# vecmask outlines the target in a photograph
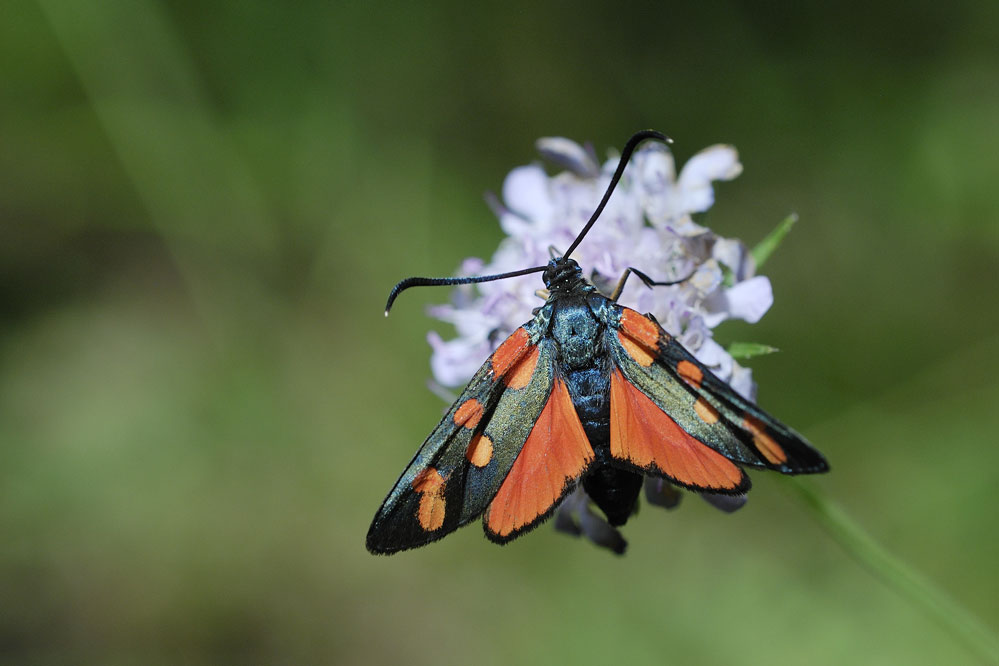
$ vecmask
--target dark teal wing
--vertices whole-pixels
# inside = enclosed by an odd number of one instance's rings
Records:
[[[391,553],[427,544],[444,536],[481,515],[496,493],[520,452],[552,389],[553,367],[551,341],[543,339],[531,343],[530,324],[510,336],[481,367],[418,451],[382,504],[372,523],[367,536],[367,548],[374,553]]]

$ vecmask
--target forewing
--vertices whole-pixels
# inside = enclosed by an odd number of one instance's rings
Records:
[[[542,410],[535,420],[529,435],[492,501],[484,518],[484,526],[487,536],[493,541],[505,543],[544,521],[574,487],[595,456],[576,411],[566,384],[555,368],[553,385]],[[552,352],[541,357],[553,365],[558,362],[554,342],[546,338],[540,343],[544,346],[551,346]]]
[[[715,492],[740,493],[749,487],[748,476],[736,483],[733,461],[745,465],[768,468],[791,474],[827,471],[828,467],[822,456],[799,435],[738,394],[689,353],[653,320],[627,308],[619,308],[619,317],[609,322],[606,344],[617,367],[612,373],[611,418],[611,441],[612,455],[654,473],[658,472],[687,487]]]
[[[528,327],[521,327],[502,344],[478,371],[418,451],[389,494],[372,522],[367,538],[367,548],[374,553],[390,553],[423,545],[439,539],[482,514],[511,468],[548,399],[553,383],[551,350],[545,348],[545,341],[532,345]]]
[[[659,361],[667,371],[680,378],[696,396],[701,405],[707,404],[718,413],[723,421],[756,456],[756,461],[747,463],[776,470],[786,474],[801,474],[828,472],[829,466],[823,455],[813,447],[798,433],[760,408],[753,402],[740,395],[717,376],[674,339],[668,337],[660,351]]]

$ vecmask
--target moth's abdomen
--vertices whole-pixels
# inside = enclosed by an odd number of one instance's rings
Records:
[[[590,367],[572,370],[565,373],[566,382],[577,413],[593,448],[607,448],[609,440],[609,385],[605,359],[598,359]]]
[[[598,455],[598,460],[583,478],[583,487],[587,494],[603,512],[612,526],[620,526],[625,524],[630,516],[634,513],[643,482],[643,475],[616,467],[608,463],[602,462]]]

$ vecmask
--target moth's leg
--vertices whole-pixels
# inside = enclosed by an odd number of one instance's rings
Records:
[[[689,275],[682,279],[673,281],[655,281],[645,274],[634,267],[628,267],[624,272],[611,295],[610,300],[616,302],[622,292],[628,277],[632,272],[649,288],[657,286],[669,286],[682,283],[690,279],[693,274]]]

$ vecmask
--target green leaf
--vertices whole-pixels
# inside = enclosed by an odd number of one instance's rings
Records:
[[[771,346],[758,343],[740,342],[733,342],[728,347],[727,351],[734,359],[746,359],[758,356],[770,354],[779,351],[776,347]]]
[[[792,213],[778,224],[776,228],[760,241],[751,251],[757,269],[759,269],[776,249],[793,226],[798,221],[798,217],[796,213]]]
[[[722,272],[722,286],[726,287],[726,288],[734,286],[735,282],[735,275],[730,267],[723,263],[719,262],[719,265]]]

